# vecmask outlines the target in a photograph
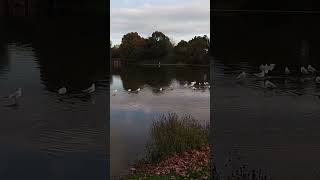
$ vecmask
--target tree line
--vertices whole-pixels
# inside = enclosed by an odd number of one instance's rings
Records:
[[[192,39],[188,41],[181,40],[176,46],[164,33],[158,31],[154,31],[148,38],[141,37],[137,32],[132,32],[128,33],[122,37],[121,45],[113,46],[110,41],[111,55],[112,58],[123,58],[128,60],[134,63],[158,63],[158,61],[165,63],[197,64],[209,64],[209,39],[206,35],[202,36],[196,36]]]

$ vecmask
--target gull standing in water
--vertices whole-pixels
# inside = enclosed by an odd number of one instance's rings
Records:
[[[265,71],[261,71],[260,73],[254,73],[254,75],[261,78],[265,76]]]
[[[273,83],[271,81],[267,80],[266,82],[265,80],[265,87],[268,88],[276,88],[277,86]]]
[[[135,91],[139,92],[141,89],[139,88]]]
[[[237,77],[237,79],[239,79],[242,78],[240,79],[246,78],[246,74],[247,73],[244,72],[240,73]]]
[[[82,91],[86,93],[91,93],[95,92],[95,84],[93,83],[90,87],[84,90]]]
[[[270,68],[266,63],[265,65],[261,64],[259,67],[260,70],[265,72],[267,74],[270,69]]]
[[[308,74],[308,72],[306,68],[302,66],[300,69],[301,73],[304,74]]]
[[[285,67],[285,74],[290,74],[290,71],[288,67]]]
[[[128,92],[131,92],[131,89],[128,89]]]
[[[22,88],[18,88],[17,90],[12,93],[8,96],[6,97],[9,99],[13,100],[14,101],[12,105],[16,105],[17,103],[18,98],[22,97]]]
[[[191,85],[189,86],[194,86],[196,83],[196,81],[191,82]]]
[[[265,71],[266,69],[266,65],[261,64],[259,67],[259,68],[261,71]]]
[[[313,67],[310,65],[309,64],[307,68],[309,72],[310,71],[312,73],[316,72],[317,70]]]
[[[274,69],[275,65],[276,64],[270,64],[269,66],[269,70],[272,71]]]
[[[113,90],[112,96],[115,96],[118,91],[116,88],[115,90]]]
[[[164,89],[160,88],[159,91],[162,91]]]
[[[67,92],[67,91],[66,87],[63,87],[59,89],[58,92],[60,95],[66,94]]]

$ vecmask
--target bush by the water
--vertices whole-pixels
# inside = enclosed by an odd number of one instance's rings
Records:
[[[150,138],[147,146],[147,150],[149,157],[150,161],[156,162],[167,156],[182,153],[189,150],[200,149],[203,145],[207,145],[209,140],[209,127],[201,124],[195,119],[191,116],[186,116],[180,117],[174,113],[169,113],[166,115],[162,115],[158,120],[154,121],[151,127],[150,132]]]

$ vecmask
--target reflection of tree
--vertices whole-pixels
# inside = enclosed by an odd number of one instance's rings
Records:
[[[283,14],[275,16],[273,15],[254,15],[216,14],[214,24],[214,33],[216,37],[214,44],[214,55],[216,59],[224,61],[222,63],[231,64],[245,61],[254,66],[258,66],[262,63],[271,63],[287,65],[303,65],[311,63],[317,63],[320,55],[320,48],[319,43],[320,38],[319,34],[320,26],[313,22],[318,18],[313,15],[296,16]],[[306,59],[301,58],[301,51],[305,52],[307,50],[309,53]]]
[[[8,51],[6,44],[1,42],[0,40],[0,75],[5,72],[7,72],[3,70],[6,69],[8,69],[9,66]]]
[[[119,70],[113,70],[112,73],[114,75],[120,75],[123,85],[124,89],[136,89],[145,85],[155,88],[164,87],[168,87],[173,80],[177,80],[180,84],[184,84],[187,80],[188,82],[192,81],[203,82],[206,75],[207,81],[209,81],[209,67],[183,67],[185,68],[179,67],[169,67],[163,66],[160,68],[153,66],[130,66],[126,68]]]
[[[71,19],[65,20],[58,19],[54,20],[51,20],[47,22],[41,22],[38,24],[38,29],[36,29],[39,33],[34,39],[33,45],[37,52],[39,66],[42,80],[48,89],[55,89],[67,83],[67,85],[78,88],[84,88],[89,86],[94,81],[101,79],[106,79],[105,75],[108,67],[107,66],[105,56],[106,52],[104,44],[106,41],[102,41],[100,36],[95,36],[95,31],[99,32],[95,26],[88,26],[85,21],[81,23],[76,19]]]
[[[227,1],[223,0],[216,0],[211,3],[214,3],[212,7],[216,9],[229,9],[238,10],[238,9],[247,10],[288,10],[292,9],[297,10],[318,10],[318,6],[314,6],[314,1],[309,0],[303,1],[294,0],[288,1],[268,0],[257,1],[253,0],[242,0],[244,1],[230,0]]]

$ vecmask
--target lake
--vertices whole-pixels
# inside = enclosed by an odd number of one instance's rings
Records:
[[[106,51],[101,42],[101,30],[97,22],[78,18],[64,17],[65,18],[39,19],[21,18],[1,19],[0,42],[0,112],[1,116],[0,137],[0,179],[53,179],[69,180],[74,179],[107,179],[108,175],[108,123],[107,119],[109,91],[109,83],[107,74]],[[23,95],[16,106],[11,106],[12,101],[2,98],[18,88],[22,88]],[[88,88],[92,83],[96,83],[96,91],[92,94],[83,93],[82,90]],[[67,94],[59,95],[56,90],[64,86],[68,89]]]
[[[320,84],[316,83],[315,79],[319,72],[304,75],[300,71],[301,67],[311,65],[319,70],[320,66],[319,59],[319,25],[315,22],[320,16],[316,14],[264,13],[216,13],[214,17],[214,31],[215,35],[213,72],[215,85],[213,89],[213,125],[214,131],[213,152],[213,161],[216,167],[216,173],[217,179],[288,179],[296,180],[301,179],[319,179],[320,175],[319,162],[320,145],[319,141],[320,135],[320,95]],[[258,78],[252,74],[258,73],[260,64],[276,64],[275,68],[263,78]],[[248,74],[247,78],[239,81],[236,77],[243,71]],[[276,85],[274,89],[266,88],[264,83],[268,80]],[[292,71],[287,76],[284,70],[286,66]]]
[[[169,112],[174,112],[180,115],[191,115],[200,121],[198,123],[208,123],[210,119],[210,89],[203,87],[195,90],[189,87],[185,87],[186,81],[190,86],[190,82],[195,81],[199,82],[210,81],[210,71],[209,67],[182,66],[141,66],[129,65],[129,66],[118,68],[113,68],[111,71],[112,76],[110,90],[110,107],[111,117],[110,121],[111,139],[111,174],[114,178],[120,175],[126,174],[135,161],[143,157],[145,152],[145,146],[148,139],[148,132],[151,124],[158,117]],[[141,91],[135,91],[140,87]],[[115,94],[112,91],[117,90]],[[131,92],[127,91],[131,88]]]

